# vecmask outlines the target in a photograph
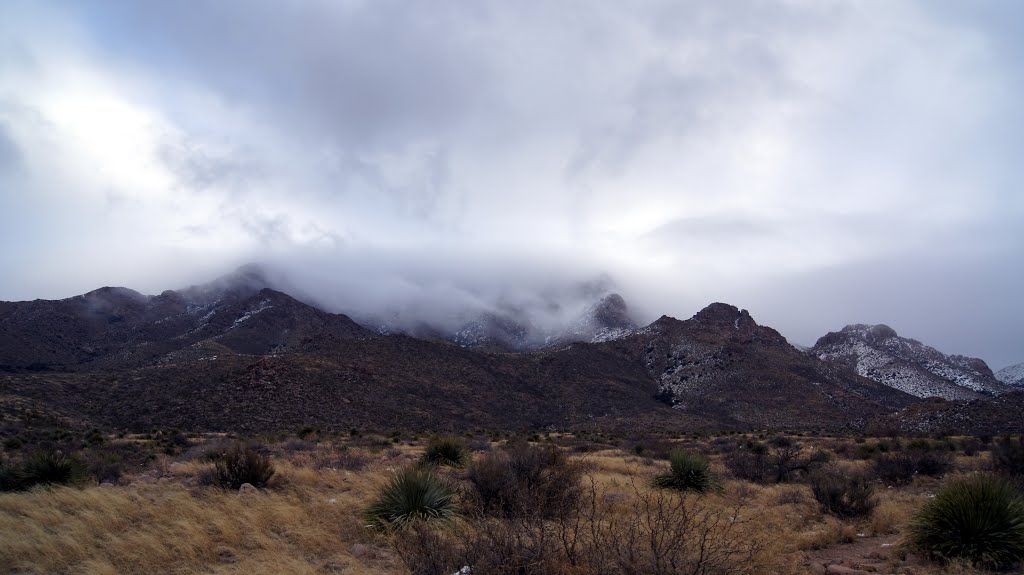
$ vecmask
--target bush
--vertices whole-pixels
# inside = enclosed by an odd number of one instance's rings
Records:
[[[849,518],[866,516],[871,514],[877,505],[871,484],[865,476],[859,474],[845,475],[833,470],[817,472],[811,476],[810,485],[815,498],[821,506],[823,510],[841,518]]]
[[[256,487],[264,487],[273,475],[275,471],[269,457],[261,454],[251,447],[244,447],[240,444],[236,444],[222,455],[220,459],[215,462],[214,482],[224,488],[237,489],[247,482]]]
[[[569,461],[567,456],[555,446],[536,447],[521,442],[504,451],[494,451],[487,454],[475,463],[468,471],[467,475],[472,491],[468,495],[476,504],[481,513],[509,517],[527,515],[539,515],[549,517],[561,517],[574,506],[580,495],[580,479],[583,469],[577,464]]]
[[[1024,477],[1024,437],[1020,437],[1017,441],[1013,441],[1010,437],[1005,437],[992,446],[991,453],[992,468],[995,471],[1017,479]]]
[[[792,443],[769,450],[761,443],[748,443],[746,449],[740,449],[726,456],[723,461],[736,478],[761,483],[778,483],[792,481],[819,468],[829,461],[829,453],[820,450],[805,452],[799,445]]]
[[[1008,481],[993,475],[977,475],[963,480],[953,481],[943,488],[933,500],[929,501],[913,519],[910,526],[909,544],[913,548],[943,562],[959,559],[968,561],[979,567],[994,569],[1008,569],[1024,558],[1024,501]]]
[[[875,460],[874,469],[875,475],[886,484],[896,485],[910,483],[915,475],[939,476],[945,474],[952,466],[952,454],[947,451],[931,451],[917,450],[900,453],[884,455]]]
[[[465,444],[462,440],[455,438],[439,438],[430,442],[422,458],[422,463],[437,466],[446,466],[459,468],[463,467],[469,458],[468,450]]]
[[[668,575],[682,573],[726,575],[752,575],[771,571],[759,562],[766,538],[754,529],[750,513],[740,505],[729,507],[709,504],[706,499],[664,490],[646,490],[633,486],[632,493],[615,492],[616,497],[599,489],[593,479],[566,518],[554,521],[522,516],[509,519],[486,516],[473,517],[448,529],[430,530],[420,526],[406,530],[395,540],[396,550],[413,575],[451,575],[470,565],[472,572],[493,575],[536,575],[559,574],[592,575]]]
[[[683,491],[693,491],[701,494],[721,490],[721,486],[717,479],[711,472],[709,466],[709,460],[704,456],[683,451],[673,451],[670,455],[670,472],[655,477],[653,483],[656,487],[672,489]]]
[[[18,491],[31,489],[36,486],[57,485],[81,485],[89,480],[89,473],[87,465],[77,456],[70,456],[58,451],[52,452],[41,452],[31,455],[19,464],[7,468],[2,474],[0,481],[0,487],[6,491]]]
[[[410,467],[396,473],[381,490],[377,498],[363,513],[369,527],[385,531],[403,528],[419,520],[452,519],[458,510],[454,500],[454,492],[445,485],[441,481],[429,468]]]

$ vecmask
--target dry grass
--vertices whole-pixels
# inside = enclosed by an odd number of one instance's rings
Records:
[[[125,477],[126,487],[67,488],[0,495],[0,563],[13,573],[161,573],[402,574],[409,573],[388,540],[364,528],[360,513],[391,471],[419,460],[425,441],[372,449],[339,441],[296,450],[274,447],[273,460],[277,471],[267,491],[248,497],[202,484],[212,465],[199,459],[161,457],[143,471]],[[725,479],[722,494],[701,499],[709,510],[725,510],[742,503],[741,518],[750,521],[751,534],[770,534],[754,559],[757,572],[793,575],[806,572],[805,554],[839,554],[867,538],[898,540],[913,513],[941,484],[940,478],[918,478],[909,486],[877,490],[879,506],[869,518],[842,521],[823,514],[806,484],[759,485],[731,479],[718,456],[712,456],[712,469]],[[667,469],[669,463],[613,448],[576,455],[603,496],[627,501],[636,490],[649,493],[651,477]],[[834,464],[849,472],[867,470],[871,462],[840,460]],[[985,463],[985,456],[957,458],[963,469],[971,470]],[[915,563],[914,573],[942,573],[937,566]],[[456,482],[464,471],[449,471],[449,477]],[[892,557],[895,572],[901,558]]]

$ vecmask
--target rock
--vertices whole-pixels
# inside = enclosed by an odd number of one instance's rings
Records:
[[[240,487],[238,492],[240,496],[256,496],[260,494],[260,490],[251,484],[249,483],[243,483]]]
[[[808,564],[808,572],[817,575],[826,575],[827,571],[826,567],[822,564],[815,561],[813,561]]]
[[[368,547],[360,543],[356,543],[351,546],[351,551],[354,557],[363,557],[368,555],[369,551]]]
[[[99,484],[100,489],[101,488],[107,489],[111,488],[114,488],[115,486],[113,483],[109,482],[103,482]]]

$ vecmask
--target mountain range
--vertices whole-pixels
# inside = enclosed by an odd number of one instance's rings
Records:
[[[340,428],[471,430],[489,429],[860,429],[918,418],[915,429],[945,421],[983,421],[1001,428],[1015,425],[988,413],[1024,393],[997,379],[981,360],[945,355],[881,326],[850,326],[822,338],[808,352],[795,348],[775,330],[757,324],[747,311],[715,302],[685,321],[665,316],[641,328],[632,318],[622,296],[602,292],[573,319],[559,326],[539,328],[522,311],[484,312],[454,328],[423,325],[403,333],[393,326],[361,325],[346,315],[329,313],[272,288],[261,270],[250,265],[211,283],[149,296],[124,288],[102,288],[71,299],[0,303],[0,418],[42,418],[65,425],[140,430],[162,427],[219,431],[274,431],[312,424]],[[968,415],[944,419],[933,414],[966,405]],[[922,397],[937,395],[951,401],[933,400],[922,410]]]

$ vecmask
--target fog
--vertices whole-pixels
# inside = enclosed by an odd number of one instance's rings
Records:
[[[282,2],[10,1],[0,10],[0,299],[63,298],[105,285],[124,285],[150,294],[209,280],[249,261],[263,262],[303,295],[336,312],[456,320],[465,311],[525,307],[544,321],[559,321],[607,290],[619,291],[642,323],[664,314],[687,318],[712,300],[734,303],[796,342],[805,344],[848,323],[883,323],[946,352],[980,356],[995,369],[1024,360],[1024,311],[1019,295],[1024,273],[1024,202],[1018,167],[1024,136],[1023,7],[1016,2],[874,1],[594,2]]]

